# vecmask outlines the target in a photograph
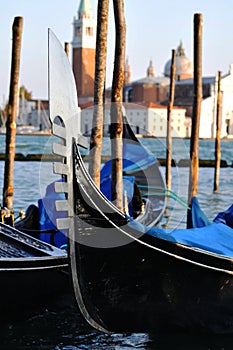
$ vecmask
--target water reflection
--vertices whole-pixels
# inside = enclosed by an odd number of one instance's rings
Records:
[[[82,318],[76,311],[75,305],[71,305],[66,309],[58,313],[48,310],[29,319],[15,323],[10,323],[1,327],[1,349],[8,350],[13,350],[17,349],[24,350],[51,350],[55,350],[100,349],[115,350],[148,349],[163,350],[167,349],[176,350],[232,350],[233,335],[208,335],[181,333],[151,334],[140,333],[124,334],[115,334],[107,335],[93,330]]]

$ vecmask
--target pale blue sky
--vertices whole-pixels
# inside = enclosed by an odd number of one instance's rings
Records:
[[[132,74],[132,80],[144,77],[150,60],[152,60],[156,71],[156,75],[162,76],[165,63],[170,58],[172,49],[177,47],[182,39],[188,58],[193,59],[193,19],[194,13],[203,13],[203,75],[215,75],[219,69],[225,74],[229,71],[229,63],[233,63],[233,0],[227,0],[221,1],[217,0],[198,0],[192,1],[178,0],[174,1],[138,0],[125,0],[125,13],[127,28],[127,44],[126,55],[128,56]],[[24,18],[20,76],[20,85],[24,85],[27,89],[33,93],[33,98],[43,99],[47,97],[47,29],[51,28],[62,43],[72,41],[72,21],[77,12],[80,0],[19,0],[0,0],[0,36],[1,40],[0,51],[1,62],[0,69],[0,103],[8,98],[11,60],[11,48],[12,26],[14,17],[20,16]],[[108,52],[107,83],[111,85],[111,77],[113,65],[114,40],[114,23],[111,9]],[[97,5],[97,0],[91,0],[94,15],[96,15]],[[113,5],[110,0],[110,9]]]

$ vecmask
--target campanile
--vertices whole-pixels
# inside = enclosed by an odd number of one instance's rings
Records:
[[[78,11],[77,17],[74,17],[73,26],[72,56],[72,62],[73,70],[77,88],[78,96],[80,103],[84,103],[90,100],[93,100],[94,92],[95,57],[96,37],[96,24],[93,18],[92,14],[92,10],[90,4],[90,0],[81,0]]]

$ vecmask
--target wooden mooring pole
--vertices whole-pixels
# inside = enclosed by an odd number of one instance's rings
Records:
[[[188,201],[189,207],[191,207],[191,202],[193,197],[197,195],[198,191],[198,182],[199,160],[199,136],[200,116],[201,112],[202,92],[202,31],[203,23],[202,14],[195,14],[194,17],[194,88],[192,122],[192,128],[190,144],[190,161],[191,159],[190,168],[189,182]],[[187,228],[191,228],[191,212],[192,211],[188,210],[187,215]]]
[[[122,108],[123,93],[124,75],[125,55],[126,33],[126,26],[124,14],[124,0],[113,0],[116,39],[115,42],[115,56],[111,100],[111,125],[110,134],[111,142],[112,164],[112,200],[118,208],[118,209],[123,210],[123,200],[122,196],[123,190],[123,177],[122,175],[123,161],[122,157],[123,143],[122,137],[123,133]]]
[[[69,58],[69,44],[70,43],[66,42],[64,44],[64,49],[66,53],[66,54]]]
[[[90,144],[89,172],[94,182],[99,189],[100,187],[100,173],[101,165],[102,143],[103,136],[104,118],[104,109],[106,70],[107,48],[108,25],[109,7],[109,0],[99,0],[98,3],[97,28],[96,46],[95,67],[94,99],[94,106]]]
[[[166,185],[168,190],[172,189],[171,188],[171,176],[172,156],[172,146],[171,125],[171,118],[172,110],[174,102],[175,84],[175,73],[176,69],[175,68],[175,64],[176,50],[172,49],[172,58],[170,72],[170,87],[169,100],[167,108],[167,139],[166,160]]]
[[[217,192],[219,187],[220,166],[221,158],[220,140],[221,132],[221,73],[219,70],[218,75],[218,79],[217,98],[216,119],[216,129],[215,148],[215,164],[214,183],[214,192]]]
[[[12,44],[12,51],[11,72],[10,87],[8,109],[7,113],[6,132],[6,148],[5,152],[6,156],[5,161],[4,182],[3,195],[3,206],[11,210],[13,209],[14,184],[14,163],[15,151],[16,129],[16,119],[18,110],[19,90],[19,81],[20,59],[21,44],[23,21],[23,17],[15,17],[12,28],[13,39]]]

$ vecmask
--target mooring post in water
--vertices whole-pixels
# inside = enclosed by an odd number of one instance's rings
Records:
[[[5,161],[4,182],[3,195],[3,206],[11,210],[13,209],[13,203],[14,187],[13,183],[14,173],[15,142],[16,138],[16,119],[18,110],[19,90],[19,81],[20,59],[21,44],[23,21],[23,17],[15,17],[12,28],[13,39],[12,44],[12,54],[11,71],[10,88],[8,108],[7,114],[6,129],[6,148],[5,152],[6,156]]]
[[[64,47],[64,49],[68,57],[69,57],[69,43],[67,42],[65,42]]]
[[[217,192],[219,187],[220,166],[221,158],[220,142],[221,130],[221,73],[219,70],[218,75],[218,79],[217,98],[216,119],[216,129],[215,148],[215,165],[214,184],[214,191]]]
[[[167,139],[166,160],[166,185],[168,190],[172,189],[171,188],[171,176],[172,156],[172,146],[171,125],[171,118],[172,110],[174,102],[175,84],[175,64],[176,50],[172,49],[172,58],[170,72],[170,87],[169,100],[167,108]]]
[[[191,208],[191,202],[193,197],[197,195],[198,191],[198,182],[199,160],[199,133],[200,119],[202,96],[202,31],[203,23],[202,14],[195,14],[194,17],[194,96],[193,103],[192,124],[192,128],[190,144],[190,169],[189,182],[188,203]],[[191,227],[191,212],[192,211],[188,210],[187,215],[187,228]]]
[[[90,146],[89,173],[97,187],[100,188],[100,172],[101,166],[102,144],[103,135],[104,119],[105,82],[106,78],[106,70],[107,48],[108,26],[109,0],[99,0],[98,3],[97,28],[96,45],[95,68],[94,93],[94,107],[93,114],[92,127],[90,141]]]
[[[122,168],[123,162],[122,157],[123,143],[122,136],[123,132],[122,109],[122,104],[124,77],[125,52],[126,32],[126,27],[124,15],[124,4],[123,0],[113,0],[115,23],[116,40],[115,41],[115,56],[111,100],[111,127],[110,131],[112,160],[112,200],[118,208],[118,209],[123,210],[123,200],[122,196],[123,190],[123,183]]]

